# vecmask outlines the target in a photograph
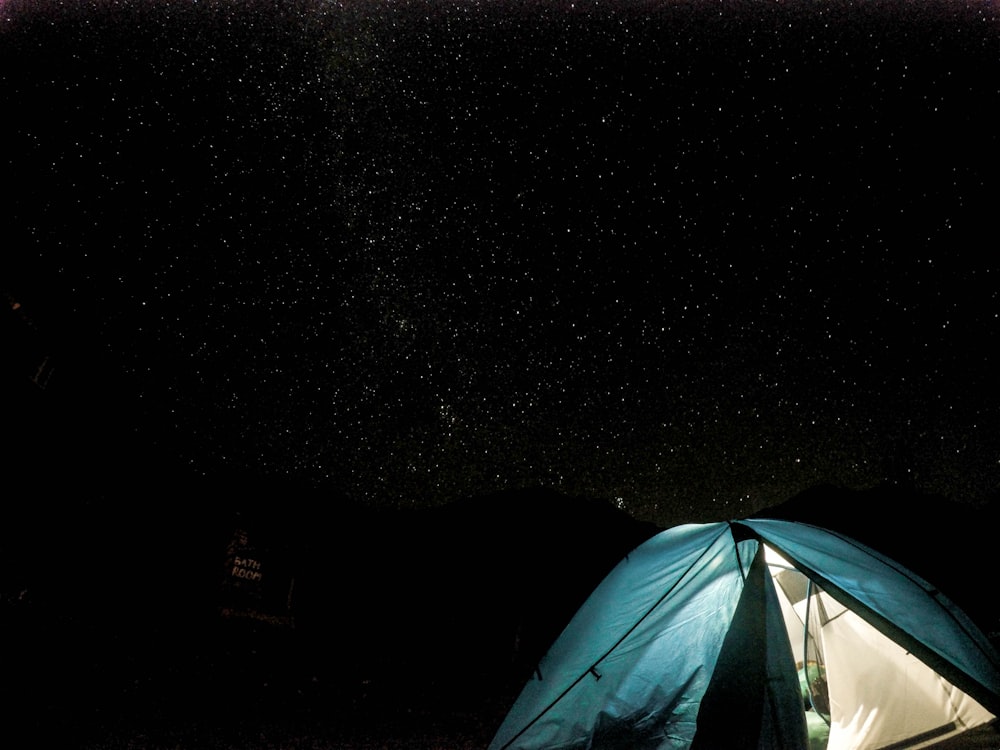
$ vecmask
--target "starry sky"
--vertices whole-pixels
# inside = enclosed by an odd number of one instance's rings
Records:
[[[893,480],[974,504],[995,497],[1000,481],[1000,307],[995,212],[1000,176],[1000,19],[996,5],[982,2],[711,2],[662,0],[601,2],[121,1],[68,2],[0,2],[0,139],[4,180],[2,291],[33,332],[15,367],[31,375],[46,356],[51,374],[37,399],[47,407],[46,460],[83,455],[77,470],[118,477],[139,454],[166,471],[304,482],[379,508],[423,507],[494,490],[543,485],[569,494],[609,498],[637,517],[664,524],[749,514],[821,482],[862,489]]]

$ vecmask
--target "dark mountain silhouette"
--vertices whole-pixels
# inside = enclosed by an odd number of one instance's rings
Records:
[[[347,529],[331,527],[322,539],[314,538],[296,585],[296,624],[311,641],[356,645],[351,650],[359,674],[402,669],[418,681],[431,672],[443,681],[459,673],[467,678],[530,669],[597,583],[630,550],[660,529],[638,521],[606,502],[565,496],[550,490],[534,488],[465,499],[441,508],[369,515],[361,525],[347,520]]]
[[[113,487],[85,502],[51,505],[22,520],[29,561],[4,579],[3,606],[8,629],[9,705],[40,727],[53,720],[71,734],[94,730],[111,704],[121,716],[179,715],[277,715],[286,710],[351,711],[359,705],[395,705],[398,700],[431,702],[506,699],[528,676],[542,654],[595,585],[631,549],[659,530],[603,501],[567,497],[541,487],[468,498],[443,507],[408,511],[374,511],[317,488],[258,478],[215,477],[212,481],[181,474],[161,477],[154,496],[143,486]],[[235,593],[232,584],[233,540],[242,533],[241,570],[262,575]]]

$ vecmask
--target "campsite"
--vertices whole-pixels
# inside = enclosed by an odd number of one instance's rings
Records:
[[[35,736],[77,738],[80,747],[192,747],[487,748],[521,690],[545,665],[549,648],[606,574],[662,529],[633,519],[606,502],[584,501],[539,489],[460,502],[445,508],[395,515],[362,511],[327,520],[266,516],[266,508],[245,507],[219,518],[212,534],[166,524],[148,534],[139,549],[101,535],[114,526],[76,526],[74,538],[53,539],[63,555],[35,568],[28,595],[20,602],[4,597],[8,620],[19,627],[8,660],[16,677],[6,698]],[[995,516],[893,488],[856,492],[821,486],[773,509],[773,518],[829,519],[835,506],[841,531],[892,553],[955,600],[995,645],[1000,633],[1000,608],[995,596],[985,595],[980,571],[988,569]],[[240,613],[227,579],[232,532],[238,525],[257,546],[250,552],[283,586],[294,578],[294,596],[244,598]],[[939,748],[995,747],[996,736],[987,724],[973,734],[932,745]],[[81,549],[94,545],[112,555],[100,566]],[[123,571],[114,558],[124,553],[143,563]],[[907,509],[906,534],[886,519]],[[80,580],[105,581],[84,594]],[[77,560],[72,580],[65,577],[67,559]],[[78,591],[69,605],[68,588]],[[311,505],[300,497],[302,513]]]
[[[1000,5],[969,0],[0,0],[0,178],[5,184],[0,269],[0,413],[4,425],[0,595],[5,746],[103,750],[879,750],[997,750],[999,603],[995,581],[1000,508],[1000,265],[992,245],[1000,183]]]

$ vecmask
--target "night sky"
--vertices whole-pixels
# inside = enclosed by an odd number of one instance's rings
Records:
[[[992,3],[964,2],[294,2],[69,2],[0,0],[0,139],[5,197],[0,282],[17,338],[9,382],[26,383],[16,438],[51,476],[70,467],[78,479],[156,483],[156,472],[300,482],[376,508],[423,507],[496,490],[541,485],[572,495],[608,498],[637,517],[661,524],[747,515],[821,482],[862,489],[892,481],[973,504],[995,498],[1000,481],[1000,276],[995,229],[1000,170],[1000,16]]]

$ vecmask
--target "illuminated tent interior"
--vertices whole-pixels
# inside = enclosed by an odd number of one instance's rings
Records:
[[[759,519],[734,522],[684,525],[659,533],[623,559],[591,594],[539,664],[496,733],[490,748],[796,748],[821,749],[930,747],[975,729],[994,726],[1000,706],[1000,656],[968,617],[930,583],[881,554],[843,535],[798,522]]]

